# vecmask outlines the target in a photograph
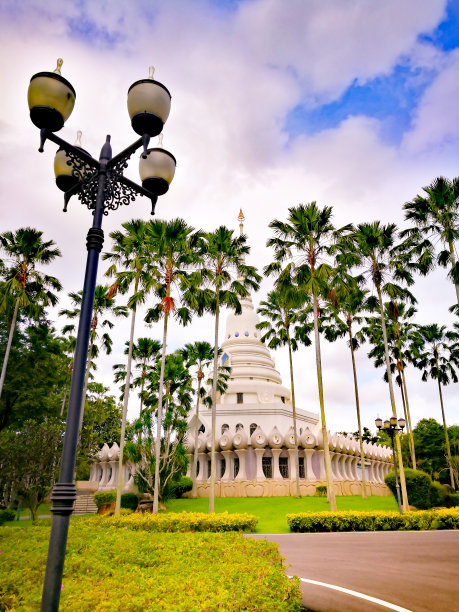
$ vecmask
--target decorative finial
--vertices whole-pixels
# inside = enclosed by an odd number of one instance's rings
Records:
[[[243,223],[245,219],[244,215],[243,214],[242,209],[240,209],[240,212],[238,216],[240,230],[240,234],[242,237],[243,233]]]
[[[53,72],[60,75],[61,73],[61,68],[63,64],[63,60],[60,58],[57,59],[57,64],[56,68]]]
[[[163,148],[163,133],[160,133],[158,136],[158,147]]]
[[[149,66],[149,74],[148,78],[151,80],[154,80],[154,73],[155,69],[154,66]]]
[[[77,147],[82,148],[81,138],[82,136],[82,132],[83,131],[79,130],[77,132],[76,142],[75,140],[74,146]]]

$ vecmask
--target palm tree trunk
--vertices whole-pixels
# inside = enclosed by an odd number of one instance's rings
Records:
[[[334,512],[337,510],[334,488],[331,462],[326,424],[325,416],[323,390],[320,345],[320,340],[318,326],[318,301],[315,295],[313,297],[314,323],[316,357],[316,362],[318,385],[321,416],[324,451],[324,458],[328,499],[330,504],[330,510]]]
[[[160,469],[161,447],[162,410],[163,391],[164,383],[164,377],[166,354],[167,326],[168,322],[168,313],[167,310],[164,315],[163,341],[161,363],[158,398],[157,421],[157,428],[155,450],[155,473],[154,488],[153,509],[153,513],[157,515],[159,508],[159,491]]]
[[[411,421],[410,411],[406,381],[405,377],[403,363],[402,365],[401,375],[406,407],[406,414],[409,436],[410,445],[413,468],[415,470],[417,469],[416,464],[416,460],[414,440],[413,431]]]
[[[209,513],[213,513],[214,509],[216,468],[215,455],[216,414],[216,395],[218,371],[218,348],[219,310],[219,287],[217,287],[216,292],[215,330],[214,347],[214,360],[213,369],[212,392],[212,430],[211,435],[212,439],[211,452],[211,471],[210,484],[209,507]]]
[[[439,392],[443,423],[444,430],[447,455],[448,467],[449,468],[451,485],[453,489],[456,489],[456,485],[454,475],[450,446],[445,416],[443,400],[441,386],[440,381],[438,378],[437,380]],[[437,362],[437,370],[438,368],[438,360]]]
[[[379,302],[381,323],[383,333],[383,337],[385,354],[386,368],[389,386],[390,397],[392,412],[393,416],[397,417],[395,400],[393,388],[392,376],[390,366],[389,353],[386,327],[384,313],[382,296],[380,286],[376,284]],[[400,479],[402,494],[402,507],[404,511],[408,511],[409,509],[405,475],[403,465],[400,440],[399,436],[397,434],[394,439],[396,439],[397,455],[399,465]]]
[[[8,362],[14,334],[16,325],[16,321],[19,307],[19,298],[17,298],[16,301],[13,315],[10,327],[7,345],[6,349],[0,377],[0,398],[4,384],[6,374],[6,370]]]
[[[296,497],[301,497],[301,494],[299,480],[299,457],[298,444],[297,433],[296,412],[295,395],[294,384],[293,365],[291,343],[288,324],[286,327],[287,334],[289,355],[290,373],[291,384],[292,394],[292,412],[294,435],[295,452],[296,472]]]
[[[80,412],[79,431],[81,432],[83,426],[84,412],[87,391],[91,364],[91,360],[92,350],[94,342],[94,335],[91,338],[87,356],[87,361],[84,382],[81,407]]]
[[[200,395],[201,381],[198,373],[197,403],[196,404],[196,421],[194,443],[193,463],[192,468],[192,478],[193,482],[192,491],[192,498],[197,498],[197,462],[198,454],[199,420],[199,403]]]
[[[450,241],[448,244],[449,246],[452,265],[453,269],[455,267],[456,263],[453,244]],[[459,285],[455,284],[455,288],[456,292],[458,306],[459,304]]]
[[[126,422],[127,413],[130,389],[131,370],[133,347],[136,314],[136,310],[134,307],[132,311],[130,336],[128,352],[125,387],[124,391],[122,416],[120,440],[119,461],[116,498],[115,511],[115,515],[119,515],[121,507],[121,496],[124,483],[123,472],[123,458],[125,438]],[[138,282],[136,280],[135,293],[137,293],[138,287]]]
[[[353,371],[357,418],[358,424],[359,439],[360,449],[361,467],[362,479],[362,500],[367,498],[366,482],[365,467],[365,458],[363,448],[362,431],[361,427],[360,408],[359,399],[358,386],[354,353],[352,331],[351,324],[348,324],[350,343],[351,354]]]
[[[400,388],[401,396],[404,415],[406,426],[406,434],[408,437],[409,449],[409,453],[411,457],[411,461],[412,460],[411,445],[409,434],[408,419],[407,412],[405,395],[402,382],[401,381]],[[408,467],[408,457],[406,460]]]

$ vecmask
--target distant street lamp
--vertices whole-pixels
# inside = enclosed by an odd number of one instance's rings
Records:
[[[400,488],[398,476],[394,441],[394,437],[399,432],[403,431],[406,423],[404,418],[399,418],[397,422],[397,416],[391,416],[389,420],[385,420],[384,423],[380,417],[375,420],[375,424],[379,431],[382,429],[390,436],[393,453],[393,458],[394,464],[397,498],[400,515],[402,511]]]
[[[136,81],[128,90],[128,109],[133,130],[142,137],[113,158],[109,135],[107,136],[98,161],[81,148],[79,139],[74,147],[54,134],[63,127],[73,109],[76,95],[73,86],[59,73],[63,62],[59,58],[55,72],[36,73],[29,82],[28,99],[31,120],[40,130],[40,153],[47,139],[59,145],[55,160],[56,185],[64,192],[64,213],[73,194],[93,212],[93,223],[88,232],[86,242],[88,251],[67,418],[59,479],[54,486],[51,498],[53,514],[42,600],[41,611],[58,611],[69,522],[76,496],[74,475],[81,405],[99,257],[103,244],[104,235],[101,228],[103,216],[123,205],[129,205],[139,194],[151,199],[153,215],[158,196],[167,192],[175,171],[175,157],[161,148],[148,149],[150,138],[160,134],[170,111],[171,96],[166,87],[153,79],[153,67],[150,68],[149,78]],[[138,148],[143,148],[139,168],[142,181],[142,187],[122,175],[129,159]]]

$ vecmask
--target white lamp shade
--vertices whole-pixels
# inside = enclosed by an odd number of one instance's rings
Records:
[[[139,165],[139,171],[143,186],[157,195],[163,195],[167,191],[175,173],[176,161],[173,155],[167,151],[161,148],[148,149],[145,160],[141,155]]]

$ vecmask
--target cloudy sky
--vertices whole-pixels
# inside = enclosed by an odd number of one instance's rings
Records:
[[[28,118],[26,92],[31,75],[55,68],[57,57],[65,59],[62,72],[78,93],[74,111],[60,135],[73,143],[77,129],[83,130],[83,146],[97,157],[106,135],[111,133],[114,155],[137,138],[131,129],[126,107],[126,94],[131,83],[148,75],[148,65],[156,66],[155,77],[172,91],[172,110],[164,132],[164,145],[177,159],[177,172],[169,193],[158,201],[157,216],[166,220],[181,216],[193,227],[212,230],[222,223],[237,230],[237,216],[241,207],[246,217],[245,229],[253,249],[249,261],[261,269],[271,258],[266,242],[272,218],[286,219],[288,207],[316,200],[319,205],[333,205],[335,224],[379,220],[405,226],[402,207],[437,176],[457,177],[459,160],[459,2],[453,0],[167,0],[95,1],[85,0],[0,0],[0,22],[2,91],[0,121],[0,231],[13,230],[31,224],[60,246],[63,256],[47,271],[61,278],[66,292],[81,290],[85,261],[85,237],[92,218],[78,201],[71,201],[67,215],[62,213],[62,196],[53,183],[54,144],[47,143],[44,154],[38,154],[38,132]],[[327,424],[332,431],[356,429],[351,363],[345,341],[322,346]],[[452,323],[447,308],[455,302],[454,290],[443,269],[415,283],[419,323]],[[390,415],[388,387],[361,348],[357,361],[364,424],[374,429],[375,414]],[[435,382],[422,383],[418,371],[406,371],[413,421],[430,416],[441,418]],[[319,411],[313,349],[301,349],[295,356],[298,402],[304,409]],[[212,340],[212,320],[196,320],[186,329],[171,325],[169,350],[198,339]],[[106,235],[130,218],[149,218],[149,204],[143,198],[103,219]],[[120,361],[128,327],[123,323],[116,328],[114,353],[99,363],[97,378],[110,385],[112,364]],[[458,387],[452,385],[444,391],[448,423],[459,423]],[[280,350],[274,355],[285,382],[289,376],[286,355]],[[138,334],[160,338],[161,329],[138,327]],[[256,306],[272,287],[268,279],[254,298]],[[132,179],[139,180],[135,159],[127,172]],[[98,282],[104,283],[105,264],[101,263]],[[63,292],[60,306],[69,305]]]

